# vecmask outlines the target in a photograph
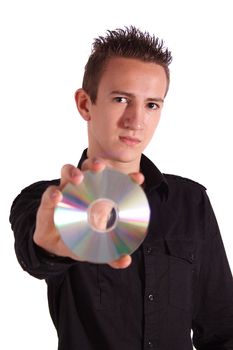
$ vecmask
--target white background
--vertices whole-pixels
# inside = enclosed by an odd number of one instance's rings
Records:
[[[166,44],[172,51],[174,59],[171,68],[171,85],[159,128],[146,152],[163,172],[177,174],[194,179],[206,186],[219,223],[230,264],[233,269],[232,176],[232,151],[233,147],[232,132],[232,82],[233,78],[232,21],[231,1],[198,0],[194,1],[148,1],[103,1],[17,0],[8,0],[0,2],[0,53],[1,177],[1,285],[0,294],[1,340],[5,350],[11,349],[27,350],[56,349],[57,340],[56,333],[48,313],[45,282],[32,278],[19,267],[14,254],[13,237],[8,221],[11,202],[21,189],[31,183],[43,179],[59,178],[61,166],[65,163],[77,164],[81,151],[87,144],[85,132],[86,126],[76,110],[73,96],[76,89],[81,86],[84,65],[90,52],[92,40],[96,36],[105,34],[106,30],[133,24],[164,39]]]

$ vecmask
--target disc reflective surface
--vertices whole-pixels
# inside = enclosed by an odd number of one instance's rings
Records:
[[[79,185],[67,184],[62,191],[63,195],[63,200],[55,207],[54,220],[55,224],[65,244],[82,260],[97,263],[105,263],[113,261],[126,254],[131,254],[137,249],[144,239],[146,235],[150,217],[150,210],[147,198],[142,188],[131,180],[129,176],[112,169],[108,168],[101,172],[95,173],[88,171],[84,171],[84,181]]]

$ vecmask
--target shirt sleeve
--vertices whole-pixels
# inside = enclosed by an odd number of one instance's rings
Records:
[[[201,350],[233,350],[233,279],[220,233],[217,221],[208,197],[205,191],[203,203],[203,230],[204,236],[202,248],[202,254],[198,284],[195,292],[196,308],[194,313],[193,326],[193,343],[196,349]]]
[[[36,215],[41,199],[43,193],[49,185],[59,185],[59,180],[54,180],[52,181],[43,181],[33,184],[26,188],[17,196],[12,205],[10,215],[10,220],[12,231],[14,232],[15,242],[15,250],[17,258],[22,268],[34,277],[41,279],[46,279],[64,272],[72,265],[76,263],[73,259],[55,256],[44,250],[35,244],[33,240],[33,236],[35,228]]]

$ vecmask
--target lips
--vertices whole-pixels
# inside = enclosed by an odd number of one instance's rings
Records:
[[[138,144],[142,141],[137,138],[128,136],[121,136],[119,137],[122,142],[130,146],[133,146]]]

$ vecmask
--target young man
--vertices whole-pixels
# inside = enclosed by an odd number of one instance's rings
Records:
[[[32,275],[47,281],[50,312],[58,334],[60,350],[139,350],[143,349],[182,350],[192,349],[191,328],[193,332],[193,343],[197,350],[214,349],[222,350],[233,349],[233,281],[216,220],[204,187],[190,180],[176,176],[163,174],[142,153],[151,139],[158,124],[165,97],[169,86],[169,65],[171,61],[170,53],[160,40],[131,27],[108,32],[107,36],[95,40],[92,53],[85,68],[83,87],[75,93],[77,107],[88,126],[88,149],[83,153],[78,168],[67,164],[62,168],[61,180],[45,181],[34,184],[23,190],[13,203],[10,219],[15,236],[15,250],[21,266]],[[130,176],[139,184],[143,184],[151,209],[151,217],[147,235],[142,245],[130,256],[124,256],[108,265],[82,262],[69,250],[60,237],[53,223],[54,208],[62,197],[61,191],[67,182],[79,185],[83,179],[83,170],[102,171],[108,165]]]

